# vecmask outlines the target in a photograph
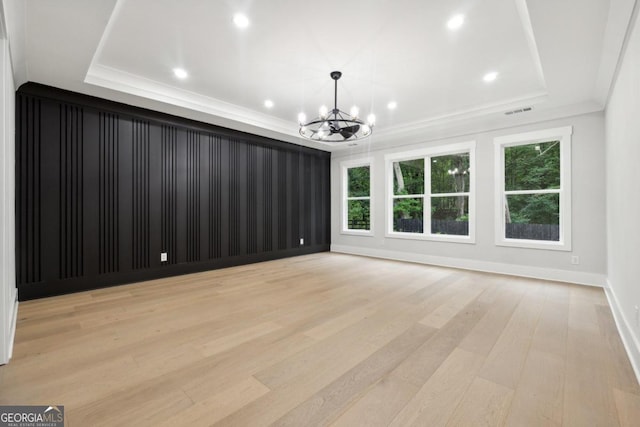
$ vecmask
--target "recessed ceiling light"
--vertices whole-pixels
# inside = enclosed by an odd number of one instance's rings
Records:
[[[498,72],[490,72],[486,74],[485,74],[483,78],[484,81],[488,83],[495,81],[498,75]]]
[[[264,101],[264,106],[267,108],[272,108],[274,105],[273,101],[269,99],[268,99]]]
[[[241,13],[238,13],[234,15],[233,20],[234,23],[238,28],[243,29],[247,28],[249,26],[250,22],[247,16]]]
[[[395,110],[397,107],[397,102],[393,101],[392,101],[387,104],[387,108],[390,110]]]
[[[174,68],[173,71],[175,76],[180,79],[184,79],[188,77],[188,73],[184,69],[180,68]]]
[[[447,22],[447,26],[450,30],[454,30],[458,29],[463,25],[464,21],[464,15],[460,14],[454,16]]]

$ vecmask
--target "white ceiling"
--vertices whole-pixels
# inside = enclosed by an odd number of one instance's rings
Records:
[[[306,111],[308,118],[317,115],[318,106],[333,104],[333,85],[328,72],[338,70],[344,72],[338,88],[338,107],[347,111],[355,103],[363,113],[374,112],[378,118],[374,134],[365,144],[388,146],[445,135],[482,130],[604,109],[635,0],[366,0],[312,2],[299,0],[179,0],[3,0],[17,83],[33,81],[328,150],[341,149],[301,140],[297,135],[297,112]],[[240,11],[248,16],[252,24],[242,31],[233,25],[233,15]],[[466,22],[456,32],[447,28],[447,21],[456,14],[463,14]],[[178,66],[190,74],[186,80],[178,80],[171,71]],[[507,116],[504,111],[531,106],[532,112]],[[489,70],[499,72],[498,78],[488,85],[482,78]],[[269,110],[262,104],[269,98],[276,105]],[[393,112],[386,108],[391,100],[399,105]]]

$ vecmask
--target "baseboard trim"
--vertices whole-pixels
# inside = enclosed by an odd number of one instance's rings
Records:
[[[422,254],[352,246],[331,244],[331,251],[334,252],[417,263],[470,270],[500,274],[517,276],[599,287],[605,287],[606,279],[605,275],[591,273],[517,265],[476,260],[453,258]]]
[[[17,324],[18,308],[19,303],[17,299],[17,294],[13,301],[14,301],[10,326],[10,332],[8,346],[7,359],[7,363],[12,358]]]
[[[605,292],[620,336],[635,374],[638,381],[640,384],[640,343],[633,334],[630,326],[623,314],[618,300],[608,279],[606,281]]]
[[[230,256],[197,262],[186,262],[168,265],[161,265],[143,269],[96,275],[86,275],[69,279],[62,279],[18,285],[18,300],[22,301],[102,288],[181,275],[261,262],[321,252],[330,251],[330,244],[319,244],[252,254],[248,255]]]
[[[14,294],[12,299],[13,303],[9,309],[11,316],[9,320],[8,330],[7,341],[4,348],[6,352],[5,354],[0,354],[0,365],[7,364],[12,357],[17,323],[18,305],[18,301],[15,294]]]

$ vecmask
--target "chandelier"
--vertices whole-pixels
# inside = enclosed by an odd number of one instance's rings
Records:
[[[356,106],[352,107],[349,115],[337,108],[337,82],[343,74],[339,71],[334,71],[329,74],[334,81],[334,107],[330,112],[325,105],[320,108],[319,117],[307,122],[305,113],[299,113],[298,119],[300,126],[299,132],[301,136],[310,140],[329,143],[347,141],[352,141],[370,136],[375,122],[375,116],[371,113],[365,122],[358,117],[359,111]]]

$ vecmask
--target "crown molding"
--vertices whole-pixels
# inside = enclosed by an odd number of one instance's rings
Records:
[[[84,81],[86,83],[134,95],[177,106],[210,114],[230,120],[272,130],[285,135],[299,137],[295,123],[277,118],[240,106],[161,83],[139,76],[109,67],[97,64],[93,64],[89,69]]]

